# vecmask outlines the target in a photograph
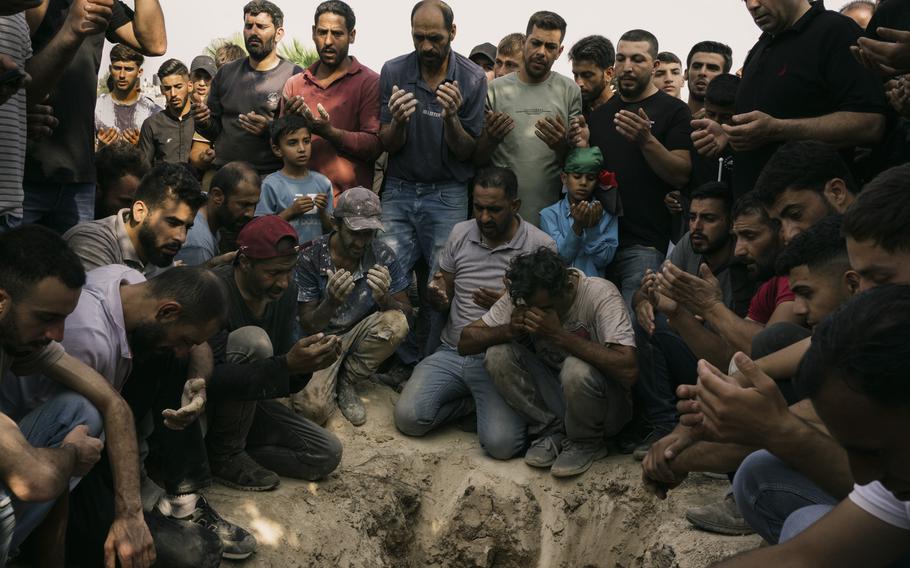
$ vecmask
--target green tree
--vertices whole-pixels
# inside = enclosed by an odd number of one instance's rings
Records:
[[[278,52],[281,57],[298,65],[305,68],[308,67],[318,59],[318,54],[315,50],[307,48],[300,40],[295,38],[291,40],[283,42],[280,46]]]

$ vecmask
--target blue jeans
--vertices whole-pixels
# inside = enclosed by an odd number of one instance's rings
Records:
[[[416,366],[395,407],[394,415],[397,428],[404,434],[410,436],[423,436],[442,424],[467,415],[476,407],[478,436],[481,445],[488,454],[497,459],[509,459],[525,450],[527,442],[527,428],[525,420],[512,409],[497,391],[490,376],[484,366],[484,355],[461,356],[450,346],[443,344],[436,352],[423,360]]]
[[[103,429],[103,422],[99,413],[89,401],[80,395],[70,391],[64,391],[25,416],[19,423],[20,430],[30,445],[37,448],[58,447],[72,429],[80,425],[88,426],[90,436],[99,437]],[[5,543],[9,548],[0,549],[0,565],[4,565],[5,558],[8,550],[16,550],[30,533],[40,524],[54,505],[55,500],[44,502],[23,502],[12,496],[12,507],[15,512],[15,527],[11,537],[5,530],[10,528],[7,519],[0,520],[0,547]],[[0,500],[11,494],[10,490],[0,484]],[[0,519],[6,515],[5,508],[0,507]],[[70,483],[70,490],[75,486],[77,480]]]
[[[753,529],[769,543],[776,544],[784,538],[783,525],[793,513],[806,507],[817,505],[835,506],[839,502],[813,482],[781,460],[765,450],[760,450],[749,455],[741,464],[734,478],[733,489],[736,503],[744,518]],[[792,528],[786,536],[793,537]]]
[[[392,248],[402,269],[409,275],[419,258],[423,257],[429,270],[428,281],[432,279],[438,268],[438,257],[455,225],[467,219],[468,196],[467,184],[458,182],[420,183],[391,177],[386,179],[382,195],[383,242]],[[407,338],[399,347],[397,352],[400,360],[407,364],[415,363],[425,354],[433,353],[440,343],[439,337],[445,324],[445,317],[423,305],[420,316],[423,321],[413,327]],[[427,330],[426,344],[418,345],[416,327]]]
[[[438,256],[455,225],[467,219],[467,184],[457,182],[423,183],[406,181],[396,178],[386,178],[382,196],[383,241],[393,249],[403,270],[409,273],[422,255],[430,269],[430,280],[438,268]]]
[[[655,248],[639,245],[630,245],[619,249],[607,269],[606,275],[620,290],[627,307],[632,315],[632,299],[635,293],[641,285],[641,281],[647,269],[658,270],[665,259],[665,255]]]
[[[26,182],[24,186],[25,194],[23,206],[22,225],[39,223],[61,234],[78,223],[94,220],[95,183],[75,183],[71,184],[55,183],[40,183]]]

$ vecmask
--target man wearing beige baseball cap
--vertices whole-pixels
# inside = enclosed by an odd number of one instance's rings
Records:
[[[343,355],[329,368],[316,372],[304,390],[292,397],[295,410],[321,425],[335,411],[336,401],[344,416],[357,427],[366,421],[366,412],[354,386],[358,382],[368,379],[393,352],[408,333],[411,308],[406,292],[410,281],[391,248],[375,237],[382,228],[380,200],[376,194],[364,187],[355,187],[341,193],[333,214],[334,232],[314,241],[300,253],[296,271],[300,323],[306,334],[325,333],[341,337]]]

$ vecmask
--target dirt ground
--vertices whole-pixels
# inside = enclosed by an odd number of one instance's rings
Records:
[[[372,568],[700,568],[760,543],[757,537],[724,537],[696,531],[683,519],[685,509],[721,498],[727,483],[695,474],[663,503],[641,489],[639,464],[629,456],[612,456],[595,464],[584,476],[563,481],[525,465],[519,458],[503,463],[484,456],[474,435],[451,427],[422,439],[404,438],[394,427],[392,408],[397,394],[385,387],[370,384],[360,391],[368,409],[368,423],[355,429],[336,412],[327,425],[345,442],[343,463],[328,479],[315,483],[284,479],[277,490],[266,493],[240,492],[216,484],[206,494],[223,516],[253,531],[259,541],[259,551],[243,567]]]

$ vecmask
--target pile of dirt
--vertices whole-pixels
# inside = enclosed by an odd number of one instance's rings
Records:
[[[355,429],[336,413],[327,426],[345,442],[343,463],[328,479],[315,483],[284,479],[276,491],[265,493],[242,492],[215,485],[206,494],[223,516],[253,531],[260,543],[259,552],[243,565],[251,567],[364,568],[633,568],[700,568],[732,554],[758,546],[758,537],[722,537],[691,529],[683,517],[685,509],[722,498],[726,483],[696,475],[662,502],[648,495],[640,485],[640,466],[629,456],[612,456],[595,464],[589,472],[575,479],[557,480],[546,472],[527,467],[520,459],[500,463],[482,454],[475,435],[450,428],[422,439],[405,438],[395,430],[391,411],[397,395],[385,387],[370,385],[362,391],[369,415],[367,425]]]

